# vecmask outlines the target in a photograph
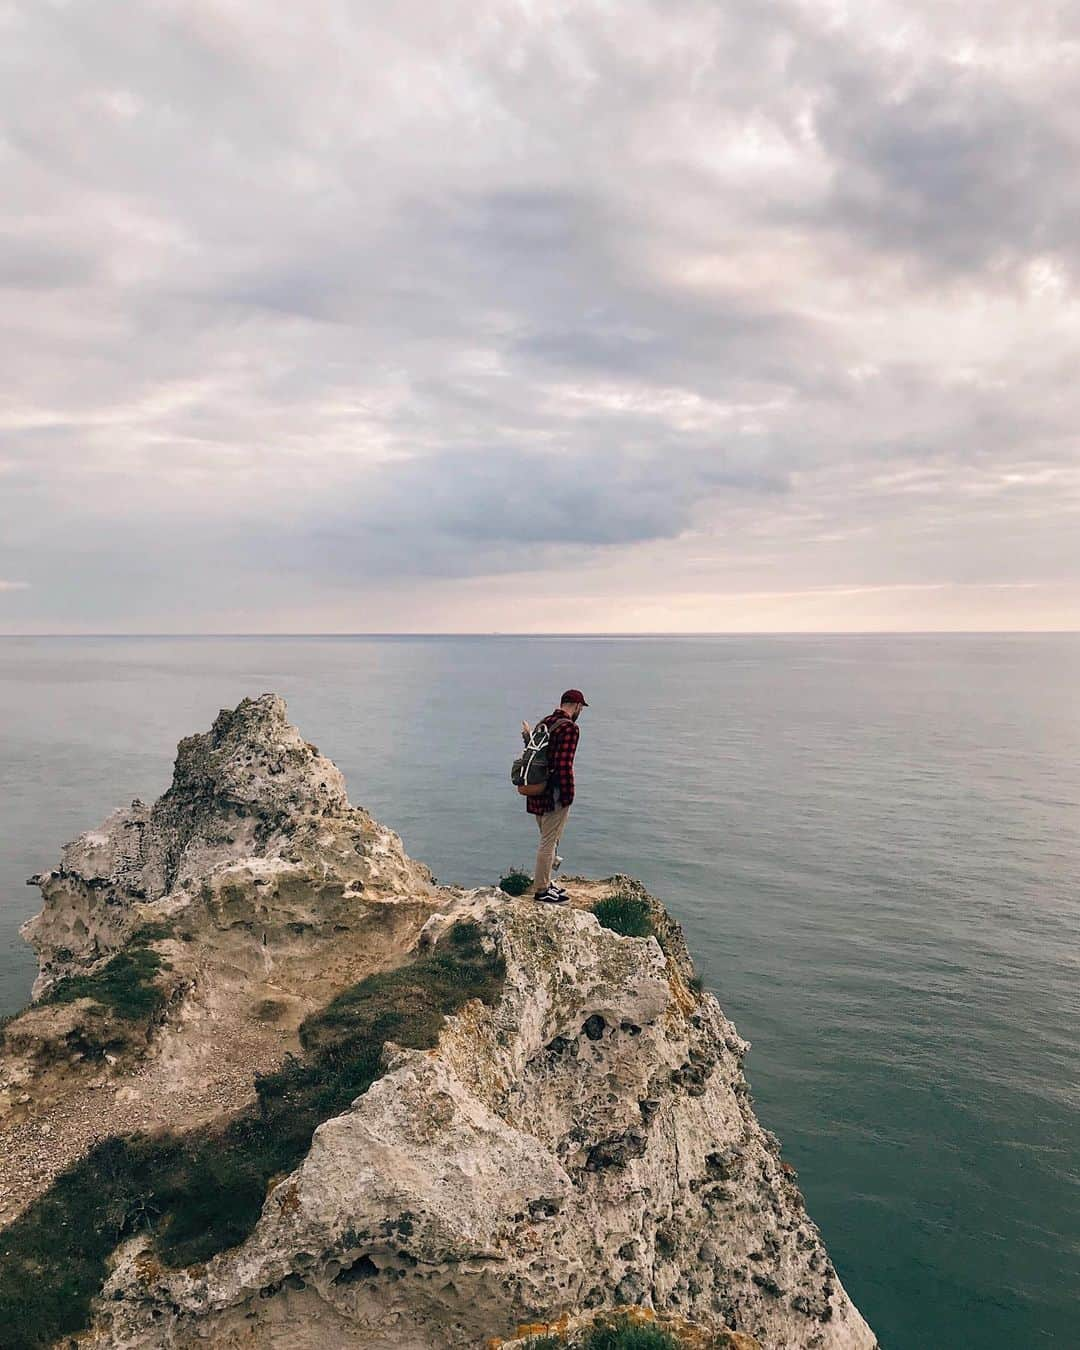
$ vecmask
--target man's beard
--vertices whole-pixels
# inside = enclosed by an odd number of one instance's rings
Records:
[[[578,720],[580,713],[580,709],[570,714],[572,720],[576,722]]]

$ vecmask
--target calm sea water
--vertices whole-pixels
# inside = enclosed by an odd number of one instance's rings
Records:
[[[245,695],[274,690],[286,696],[294,722],[345,770],[353,798],[403,834],[407,848],[445,879],[476,885],[531,857],[536,832],[506,780],[520,719],[546,714],[563,686],[580,685],[593,705],[583,713],[578,796],[563,848],[569,871],[638,874],[682,919],[703,976],[755,1048],[747,1065],[760,1117],[781,1135],[843,1280],[889,1350],[1080,1346],[1080,636],[914,636],[849,638],[0,639],[0,1013],[25,1002],[34,968],[16,928],[37,906],[23,879],[56,861],[60,845],[135,795],[151,799],[168,785],[175,742]]]

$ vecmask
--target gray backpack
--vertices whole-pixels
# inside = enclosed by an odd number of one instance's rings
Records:
[[[510,778],[520,794],[527,797],[540,796],[546,791],[550,774],[549,752],[552,726],[559,721],[568,719],[558,718],[553,721],[546,719],[536,724],[521,756],[513,761]]]

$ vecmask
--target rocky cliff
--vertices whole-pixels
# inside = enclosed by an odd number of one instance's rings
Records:
[[[560,909],[486,890],[437,886],[396,837],[348,802],[341,774],[288,724],[282,700],[268,694],[220,715],[210,732],[181,742],[173,785],[151,808],[137,801],[65,849],[59,867],[36,878],[45,906],[24,930],[40,956],[35,1004],[0,1031],[0,1348],[67,1344],[101,1347],[468,1347],[530,1334],[548,1344],[579,1342],[591,1320],[618,1307],[690,1345],[871,1350],[876,1340],[842,1289],[776,1139],[756,1121],[741,1065],[747,1048],[712,996],[701,991],[676,923],[629,878],[572,882],[573,905]]]

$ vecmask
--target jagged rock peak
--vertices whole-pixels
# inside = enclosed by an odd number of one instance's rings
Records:
[[[243,860],[287,858],[360,881],[404,885],[419,885],[427,871],[407,858],[397,836],[377,825],[365,811],[350,806],[342,773],[289,723],[284,699],[269,692],[220,712],[209,731],[187,737],[179,742],[172,784],[151,807],[137,799],[112,813],[102,825],[64,846],[59,867],[29,879],[43,890],[44,911],[23,926],[23,936],[36,947],[42,967],[35,997],[59,978],[120,948],[138,923],[155,917],[139,909],[208,879],[218,870]],[[356,871],[358,855],[368,859],[369,867]]]
[[[221,710],[210,731],[186,737],[179,743],[172,785],[150,808],[139,799],[113,813],[97,831],[88,831],[63,849],[60,871],[93,883],[113,883],[134,898],[152,900],[163,896],[185,879],[203,876],[224,859],[275,853],[302,817],[340,812],[349,807],[344,780],[336,766],[310,745],[288,721],[285,701],[271,693],[245,699],[233,710]]]
[[[209,732],[186,737],[179,744],[172,785],[155,806],[156,813],[176,815],[178,828],[184,829],[186,813],[204,803],[227,809],[231,807],[251,810],[265,818],[294,816],[308,811],[321,814],[348,806],[345,781],[337,767],[302,737],[288,720],[286,704],[280,696],[268,692],[257,698],[244,698],[234,710],[222,709]]]

